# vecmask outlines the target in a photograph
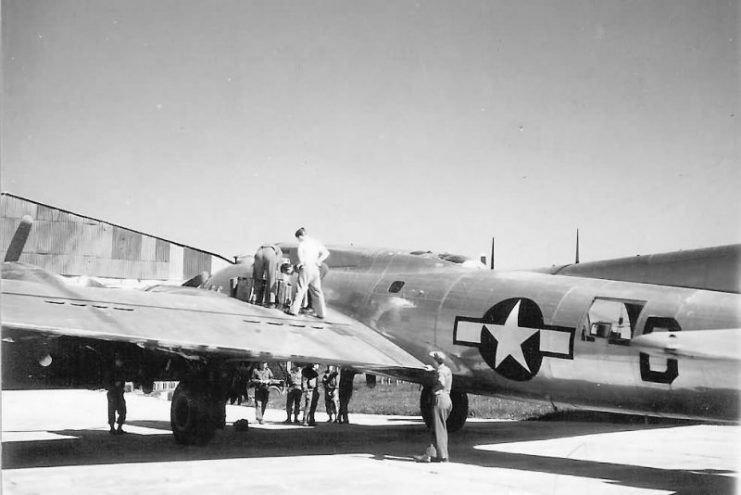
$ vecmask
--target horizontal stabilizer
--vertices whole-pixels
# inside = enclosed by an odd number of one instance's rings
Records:
[[[657,356],[736,361],[741,360],[739,353],[741,329],[720,329],[716,330],[703,330],[653,333],[637,337],[632,340],[631,346],[642,352]]]
[[[562,275],[681,287],[736,293],[741,293],[741,244],[731,245],[623,258],[574,264],[542,270],[548,273]]]

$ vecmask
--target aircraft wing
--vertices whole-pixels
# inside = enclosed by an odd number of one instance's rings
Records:
[[[329,311],[325,320],[308,317],[292,317],[279,311],[248,304],[218,293],[200,291],[203,296],[68,286],[39,268],[19,263],[3,263],[1,315],[3,341],[43,341],[65,336],[134,343],[144,348],[169,352],[188,357],[231,357],[248,360],[285,360],[330,363],[352,366],[365,370],[405,370],[416,373],[424,367],[422,363],[382,336],[351,318]]]
[[[741,329],[705,330],[651,333],[634,338],[630,346],[648,354],[663,357],[690,358],[699,359],[737,361],[741,360],[739,336],[741,336]]]

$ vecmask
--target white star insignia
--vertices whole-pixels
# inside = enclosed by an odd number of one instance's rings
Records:
[[[519,327],[518,318],[519,320],[520,301],[518,301],[511,311],[504,324],[505,325],[485,324],[484,327],[497,341],[497,348],[495,358],[495,367],[497,367],[505,360],[507,356],[510,356],[520,364],[530,373],[532,373],[527,363],[522,350],[522,344],[539,330],[533,328]]]

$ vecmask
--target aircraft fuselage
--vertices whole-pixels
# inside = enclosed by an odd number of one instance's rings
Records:
[[[527,272],[499,272],[464,268],[429,255],[418,256],[392,251],[333,250],[333,267],[323,282],[327,305],[370,326],[421,360],[427,361],[427,353],[433,349],[447,352],[457,388],[467,392],[544,400],[581,407],[702,419],[735,420],[739,415],[739,364],[737,359],[679,359],[643,354],[631,346],[633,338],[650,332],[710,330],[741,327],[741,295],[720,292]],[[713,332],[707,331],[708,340],[714,338]]]

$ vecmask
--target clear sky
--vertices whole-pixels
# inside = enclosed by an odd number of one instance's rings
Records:
[[[491,235],[497,237],[497,266],[510,269],[572,262],[576,227],[580,228],[582,261],[741,242],[741,177],[739,107],[739,2],[735,0],[334,1],[328,0],[2,0],[3,111],[2,120],[2,190],[224,255],[252,253],[261,242],[290,240],[299,225],[327,244],[352,244],[454,252],[474,256],[488,252]]]

